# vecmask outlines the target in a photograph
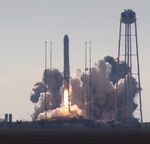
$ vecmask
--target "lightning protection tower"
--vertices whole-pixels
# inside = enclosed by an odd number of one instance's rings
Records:
[[[142,109],[141,92],[140,73],[139,58],[138,47],[137,28],[136,17],[136,13],[133,11],[128,9],[121,13],[120,25],[119,34],[118,55],[118,64],[122,55],[124,62],[125,60],[125,83],[124,87],[125,93],[125,98],[124,100],[126,105],[123,110],[125,114],[125,118],[129,119],[133,117],[132,111],[133,113],[133,96],[135,95],[133,91],[133,87],[132,78],[137,78],[137,90],[138,88],[136,95],[138,95],[139,102],[139,106],[140,118],[141,123],[143,122],[142,113]],[[116,106],[116,111],[120,109],[117,108],[117,103]],[[117,86],[116,90],[118,88]]]

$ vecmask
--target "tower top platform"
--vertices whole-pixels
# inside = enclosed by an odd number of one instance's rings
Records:
[[[136,20],[136,13],[134,11],[127,9],[128,10],[123,10],[125,11],[121,13],[121,22],[125,24],[131,24],[135,22]]]

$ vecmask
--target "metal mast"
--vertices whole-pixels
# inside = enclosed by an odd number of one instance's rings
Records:
[[[92,120],[92,95],[91,82],[91,40],[89,43],[89,68],[90,80],[89,79],[90,91],[89,90],[90,93],[90,120]]]
[[[86,74],[88,69],[87,66],[87,42],[85,42],[85,66],[84,79],[84,109],[85,115],[86,117],[87,107],[87,78]]]
[[[50,110],[52,110],[52,42],[50,42],[50,104],[49,102],[50,106]]]
[[[46,97],[47,91],[47,85],[46,87],[47,79],[47,71],[46,73],[47,69],[47,41],[45,41],[45,71],[44,75],[45,79],[45,119],[47,116],[46,109],[47,111],[46,103],[47,103],[46,99],[47,95]]]
[[[133,86],[131,80],[133,75],[138,77],[138,91],[139,101],[140,113],[140,117],[141,123],[143,123],[142,112],[141,92],[140,75],[139,59],[138,48],[137,32],[136,17],[136,13],[131,10],[125,10],[125,11],[121,13],[120,26],[119,35],[118,54],[118,62],[119,64],[121,53],[123,57],[124,55],[125,67],[125,76],[126,74],[125,81],[125,88],[124,86],[125,94],[125,103],[126,105],[124,109],[125,115],[127,119],[131,119],[132,118],[133,104],[133,92],[132,90]],[[116,113],[118,109],[117,108],[117,93],[116,96],[115,107]],[[123,47],[123,51],[122,52],[121,45],[121,40],[124,42],[122,46]],[[118,84],[116,84],[116,94],[117,92]],[[123,23],[124,28],[122,31],[122,25]],[[136,72],[134,73],[132,71],[136,69]],[[134,69],[133,70],[133,66],[137,68]],[[122,39],[120,38],[124,37],[124,39]],[[135,38],[134,40],[132,39]],[[134,65],[133,63],[134,61]]]

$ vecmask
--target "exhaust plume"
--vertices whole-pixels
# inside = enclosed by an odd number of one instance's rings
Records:
[[[102,59],[98,60],[91,69],[86,74],[86,101],[87,103],[86,116],[82,112],[84,109],[84,97],[85,75],[83,71],[77,68],[76,77],[71,79],[71,85],[72,89],[71,96],[71,113],[67,111],[62,107],[60,107],[61,101],[61,89],[63,82],[63,76],[61,72],[57,69],[51,70],[51,78],[50,75],[50,70],[48,69],[44,71],[42,82],[37,82],[34,86],[33,91],[30,96],[30,100],[35,104],[34,111],[32,115],[33,120],[45,118],[44,111],[45,111],[44,107],[45,101],[44,93],[45,91],[44,87],[47,86],[47,90],[51,89],[50,88],[50,77],[52,81],[52,111],[49,111],[49,104],[50,100],[48,95],[50,94],[48,92],[46,99],[47,105],[47,118],[71,117],[75,117],[82,116],[89,117],[90,111],[89,107],[90,107],[90,72],[91,70],[91,79],[92,101],[91,99],[92,107],[91,111],[92,115],[92,119],[97,120],[113,120],[117,118],[126,118],[126,114],[127,104],[125,100],[126,99],[126,95],[124,91],[125,84],[125,80],[130,78],[126,75],[130,72],[130,67],[123,61],[119,61],[119,64],[116,59],[110,56],[107,56]],[[132,89],[129,90],[132,91],[132,113],[137,108],[137,104],[133,101],[139,89],[137,81],[134,77],[130,76],[132,83]],[[117,97],[117,114],[115,111],[115,99]],[[116,94],[116,85],[117,81],[118,83],[117,96]],[[47,78],[46,82],[44,76],[46,71]],[[126,70],[124,69],[126,65]]]

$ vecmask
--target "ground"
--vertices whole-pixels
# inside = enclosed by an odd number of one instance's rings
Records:
[[[50,129],[4,129],[0,129],[0,144],[31,144],[29,143],[36,144],[150,144],[150,130],[136,129],[133,130],[129,129],[124,130],[122,129],[119,130],[115,129]]]

